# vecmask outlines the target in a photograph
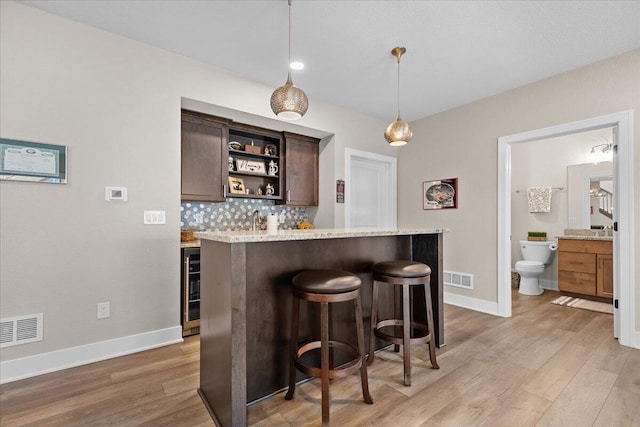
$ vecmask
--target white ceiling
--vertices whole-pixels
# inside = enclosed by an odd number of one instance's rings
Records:
[[[294,82],[310,96],[310,114],[314,99],[320,99],[389,121],[395,118],[397,106],[397,64],[390,52],[393,47],[403,45],[408,49],[401,62],[401,111],[403,119],[411,121],[492,95],[640,47],[640,1],[364,1],[294,0],[292,8],[292,57],[303,60],[307,68],[292,73]],[[19,2],[217,66],[276,88],[285,82],[287,70],[287,0],[242,1],[140,0],[25,0]]]

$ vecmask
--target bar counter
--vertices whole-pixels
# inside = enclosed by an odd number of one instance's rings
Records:
[[[247,404],[277,392],[287,387],[291,306],[290,282],[294,275],[306,269],[339,269],[357,274],[362,280],[362,298],[365,334],[369,334],[372,280],[371,268],[374,263],[387,260],[410,259],[428,264],[432,270],[431,282],[436,346],[444,346],[442,284],[442,235],[447,229],[406,229],[347,230],[336,229],[280,230],[274,235],[263,231],[199,232],[195,234],[201,241],[201,364],[199,393],[213,418],[221,426],[247,426]],[[354,341],[356,336],[352,305],[348,303],[332,304],[332,339]],[[319,333],[319,311],[316,304],[300,305],[300,340],[309,339]],[[393,289],[380,288],[380,316],[391,317],[398,308]],[[415,320],[424,321],[425,305],[414,304]],[[386,344],[377,340],[376,349]]]

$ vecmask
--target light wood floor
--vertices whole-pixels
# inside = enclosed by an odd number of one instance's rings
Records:
[[[557,293],[546,291],[542,297],[523,297],[514,291],[513,318],[504,319],[447,305],[445,309],[445,333],[447,346],[438,350],[439,371],[430,368],[426,346],[413,346],[413,386],[402,386],[402,363],[398,354],[386,350],[380,353],[369,372],[370,389],[375,402],[372,406],[363,403],[357,374],[331,383],[331,421],[334,426],[604,426],[640,426],[640,351],[619,346],[612,336],[612,316],[549,304]],[[193,337],[179,344],[7,384],[0,386],[0,426],[213,426],[197,393],[199,369],[199,339]],[[285,401],[282,393],[249,407],[249,421],[252,426],[320,426],[320,387],[315,379],[298,387],[293,401]]]

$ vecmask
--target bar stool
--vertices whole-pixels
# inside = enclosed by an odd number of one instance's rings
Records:
[[[369,404],[374,403],[369,393],[366,367],[362,310],[360,293],[361,281],[358,276],[347,272],[335,270],[309,270],[297,274],[293,279],[292,318],[290,352],[289,389],[284,399],[291,400],[294,394],[296,385],[296,368],[302,372],[316,378],[321,378],[322,402],[322,426],[329,425],[329,380],[345,377],[359,369],[360,373],[364,401]],[[329,340],[329,304],[343,301],[354,301],[357,336],[357,348],[348,342]],[[300,300],[321,303],[320,314],[321,336],[320,341],[315,341],[299,346],[298,339]],[[341,348],[354,358],[339,368],[330,368],[330,348]],[[319,348],[321,357],[320,368],[303,362],[302,357],[305,353]]]
[[[394,344],[397,352],[399,344],[403,346],[404,377],[404,385],[411,386],[411,365],[410,361],[411,353],[410,347],[412,342],[423,342],[428,343],[431,364],[433,369],[439,369],[436,358],[432,303],[430,288],[430,279],[431,271],[430,267],[422,263],[410,261],[386,261],[377,263],[373,267],[373,287],[371,320],[370,349],[368,361],[368,365],[372,364],[374,359],[375,337]],[[402,319],[377,320],[378,290],[379,283],[385,283],[393,285],[402,286]],[[424,285],[425,303],[427,313],[427,324],[411,321],[410,286]],[[393,335],[383,332],[382,328],[402,326],[402,336]],[[412,338],[412,329],[414,333]]]

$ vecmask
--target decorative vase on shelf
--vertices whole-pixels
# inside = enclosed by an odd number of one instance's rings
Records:
[[[271,160],[268,167],[268,174],[272,176],[273,176],[277,175],[278,171],[278,165],[272,160]]]

